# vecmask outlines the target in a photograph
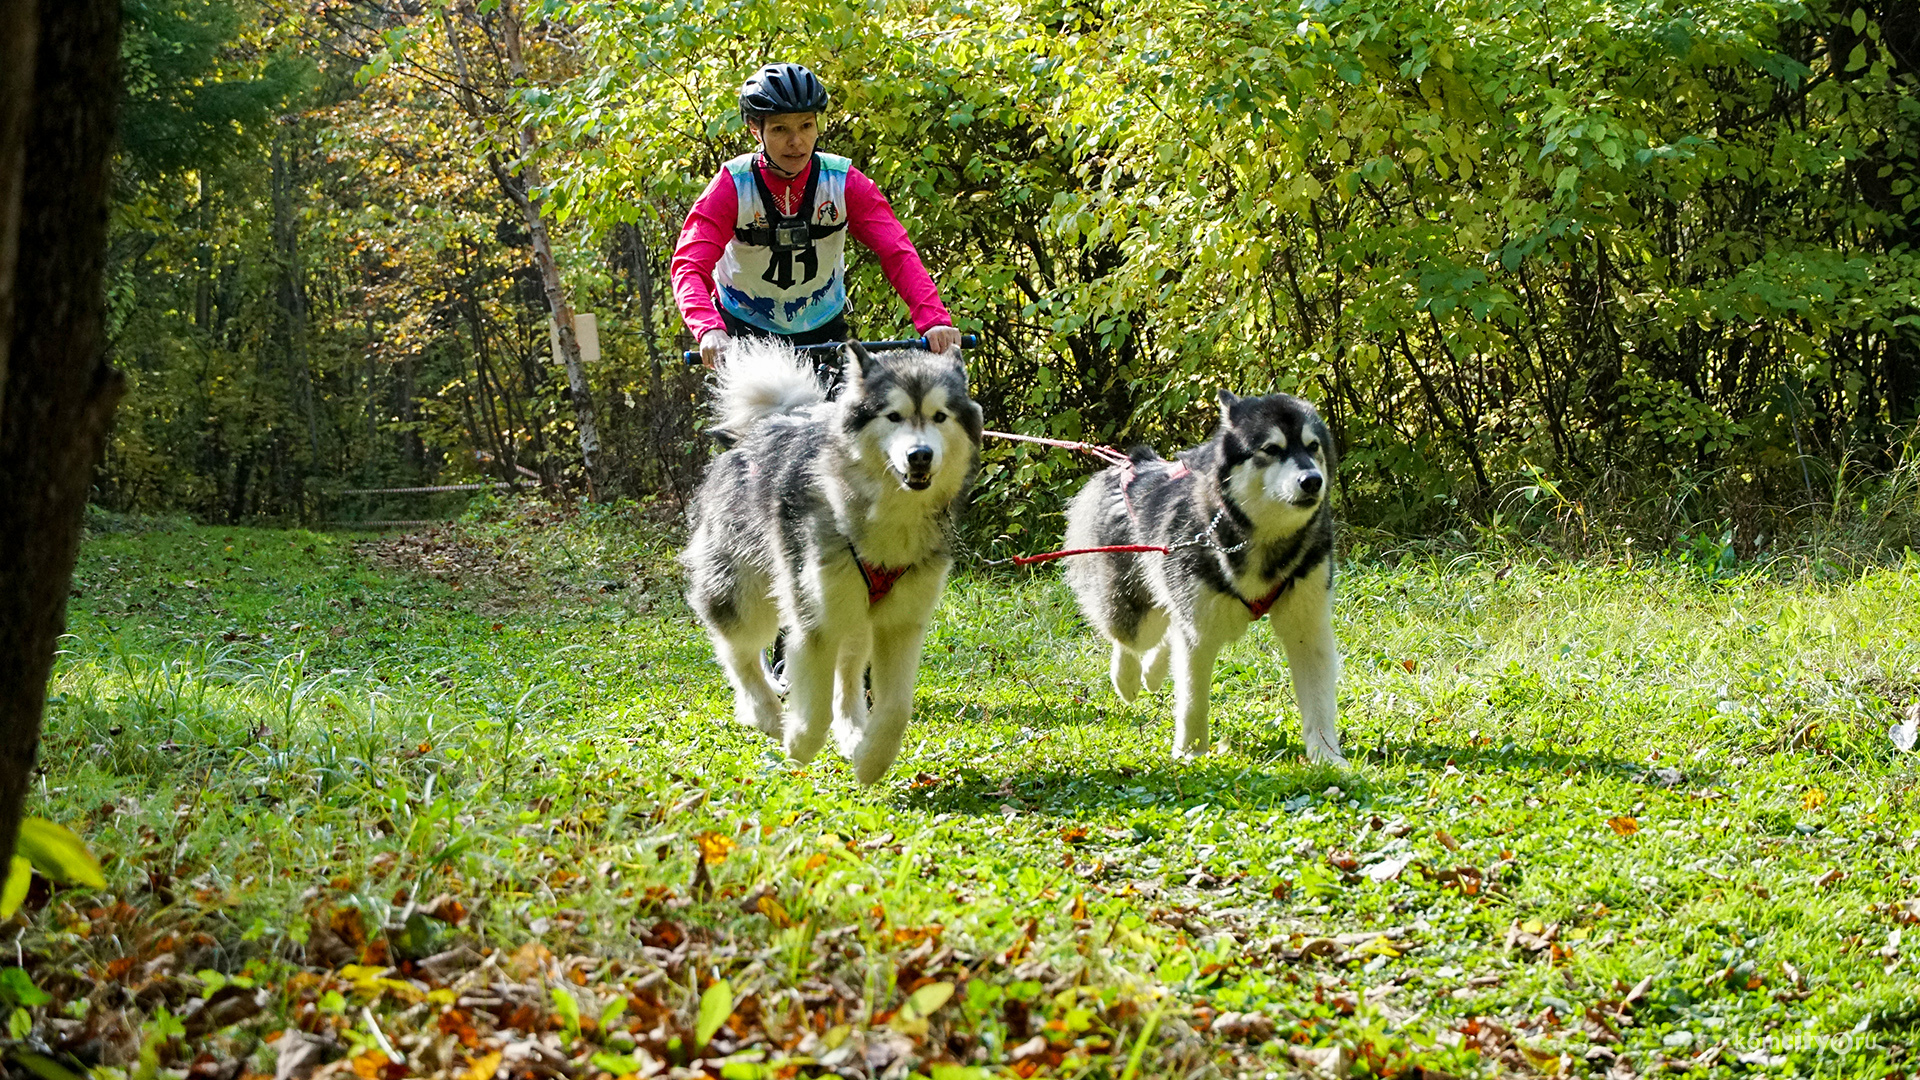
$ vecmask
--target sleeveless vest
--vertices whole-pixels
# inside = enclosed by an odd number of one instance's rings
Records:
[[[786,336],[816,329],[840,313],[846,305],[845,255],[849,158],[816,152],[797,214],[782,217],[772,194],[754,166],[756,154],[749,153],[724,163],[734,184],[738,207],[734,237],[726,246],[714,271],[719,303],[738,320]]]

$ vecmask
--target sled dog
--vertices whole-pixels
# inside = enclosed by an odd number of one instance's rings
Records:
[[[1336,693],[1340,661],[1332,629],[1333,523],[1329,496],[1336,456],[1327,428],[1308,402],[1285,394],[1243,398],[1221,391],[1219,427],[1206,442],[1167,461],[1148,448],[1135,448],[1129,464],[1112,466],[1093,476],[1069,505],[1066,541],[1069,548],[1135,544],[1168,546],[1169,553],[1084,554],[1071,559],[1066,574],[1088,622],[1112,643],[1110,674],[1116,692],[1130,703],[1144,686],[1157,690],[1171,667],[1174,683],[1174,754],[1183,757],[1207,751],[1210,681],[1217,652],[1267,613],[1287,656],[1302,721],[1305,751],[1311,760],[1345,766],[1337,728]]]
[[[735,346],[719,369],[715,426],[732,439],[731,448],[711,462],[691,512],[691,539],[680,560],[690,576],[689,602],[708,631],[735,693],[735,719],[781,740],[793,759],[810,762],[830,734],[863,784],[883,777],[897,755],[911,709],[923,638],[951,564],[950,523],[977,464],[983,421],[958,352],[844,350],[843,384],[828,402],[809,363],[784,344],[748,339]],[[782,631],[785,635],[786,713],[760,657]],[[863,682],[870,666],[871,706]]]

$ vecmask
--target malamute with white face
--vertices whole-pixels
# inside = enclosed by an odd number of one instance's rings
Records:
[[[791,757],[811,761],[830,732],[862,783],[875,783],[893,764],[909,717],[924,635],[950,567],[951,519],[976,467],[983,421],[957,350],[940,355],[913,349],[870,354],[855,344],[846,348],[843,386],[828,402],[809,364],[783,344],[749,338],[736,344],[721,367],[715,412],[733,447],[712,462],[695,500],[690,543],[680,558],[690,576],[689,601],[708,630],[734,690],[736,719],[782,740]],[[761,663],[761,654],[783,630],[786,636],[787,714]],[[862,682],[871,665],[871,710]]]
[[[1301,716],[1306,754],[1314,761],[1342,765],[1336,714],[1339,656],[1332,629],[1333,525],[1330,498],[1335,456],[1329,432],[1309,402],[1284,394],[1240,399],[1222,390],[1220,425],[1210,440],[1167,461],[1145,447],[1133,451],[1131,463],[1096,473],[1068,507],[1068,548],[1160,544],[1170,552],[1075,555],[1066,572],[1087,620],[1113,644],[1110,675],[1120,697],[1131,702],[1143,685],[1156,690],[1171,668],[1175,686],[1175,755],[1188,756],[1207,751],[1210,680],[1217,652],[1268,612],[1287,655]]]

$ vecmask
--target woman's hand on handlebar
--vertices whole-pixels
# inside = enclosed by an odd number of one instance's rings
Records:
[[[701,362],[708,368],[714,368],[722,357],[731,341],[730,337],[724,329],[715,329],[707,332],[700,338],[699,349]]]
[[[961,347],[961,334],[954,326],[940,325],[927,330],[925,336],[928,351],[935,353],[942,353]]]

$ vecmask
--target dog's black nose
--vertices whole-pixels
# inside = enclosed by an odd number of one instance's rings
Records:
[[[1317,494],[1323,486],[1323,476],[1317,472],[1308,472],[1300,478],[1300,487],[1303,492],[1310,495]]]
[[[930,468],[933,460],[933,450],[929,447],[922,446],[910,449],[906,456],[907,464],[910,470],[924,470]]]

